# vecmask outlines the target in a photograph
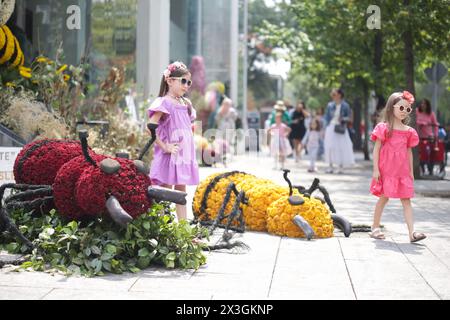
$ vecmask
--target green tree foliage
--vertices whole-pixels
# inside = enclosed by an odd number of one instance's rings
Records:
[[[292,27],[293,17],[283,6],[279,7],[268,7],[263,0],[249,0],[249,10],[248,23],[249,27],[248,50],[248,87],[257,102],[261,103],[263,101],[275,99],[276,84],[274,79],[265,68],[265,64],[269,63],[277,58],[273,52],[273,47],[269,44],[261,33],[261,28],[267,23],[273,25],[277,25],[285,27]]]
[[[327,84],[331,87],[339,86],[351,93],[349,97],[362,99],[366,112],[365,119],[368,123],[366,102],[372,89],[385,97],[397,90],[406,89],[415,93],[415,80],[423,81],[423,71],[431,62],[440,60],[448,65],[448,58],[450,23],[448,19],[448,2],[423,0],[411,1],[405,0],[401,2],[390,0],[379,4],[381,15],[381,29],[368,29],[367,21],[371,14],[366,11],[373,1],[328,0],[306,1],[292,0],[290,4],[282,3],[278,6],[294,15],[295,26],[285,26],[265,20],[261,35],[273,46],[279,46],[289,50],[289,59],[293,64],[293,73],[306,73],[314,77],[318,82]]]

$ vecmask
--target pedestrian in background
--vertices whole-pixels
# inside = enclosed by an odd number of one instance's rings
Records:
[[[275,115],[275,123],[269,128],[268,133],[270,136],[270,148],[271,154],[274,158],[275,163],[273,169],[277,169],[279,167],[277,165],[279,160],[281,166],[281,170],[285,168],[285,163],[286,157],[292,153],[292,149],[289,142],[288,137],[291,130],[289,126],[282,122],[283,113],[278,111]]]
[[[293,141],[295,161],[298,163],[300,159],[302,150],[302,140],[306,133],[305,119],[311,115],[307,112],[306,107],[303,101],[298,101],[296,108],[292,114],[291,125],[290,124],[291,130],[290,137]]]
[[[334,173],[334,165],[338,165],[338,169],[337,173],[343,173],[343,168],[354,164],[354,160],[353,145],[347,129],[347,124],[351,116],[351,110],[349,105],[344,99],[344,93],[342,89],[333,89],[331,93],[332,101],[328,103],[325,115],[325,120],[326,124],[324,144],[325,160],[329,166],[326,172],[329,173]]]
[[[309,128],[304,137],[302,141],[302,145],[306,146],[308,151],[308,155],[310,160],[310,165],[307,172],[315,172],[317,171],[315,163],[316,163],[319,149],[320,145],[321,135],[321,125],[319,119],[313,118],[310,123]]]

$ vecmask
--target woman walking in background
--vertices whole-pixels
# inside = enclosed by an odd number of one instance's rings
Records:
[[[303,101],[299,101],[294,112],[292,113],[291,126],[290,140],[291,139],[293,140],[295,161],[298,162],[301,156],[302,146],[302,140],[306,133],[305,119],[310,116],[306,109],[305,105]]]
[[[353,146],[347,128],[347,124],[351,116],[351,110],[349,105],[344,99],[344,92],[340,89],[333,89],[331,93],[332,100],[327,106],[325,117],[325,121],[326,125],[324,145],[325,153],[325,161],[329,164],[329,168],[325,171],[328,173],[334,173],[334,164],[339,166],[337,173],[343,173],[343,167],[355,164],[354,163],[354,159]]]

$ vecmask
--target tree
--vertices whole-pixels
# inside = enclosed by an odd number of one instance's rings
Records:
[[[261,102],[274,99],[274,80],[264,66],[277,58],[273,52],[273,47],[269,45],[265,38],[261,35],[260,31],[266,22],[271,24],[280,25],[284,27],[293,26],[290,22],[294,21],[292,14],[284,6],[272,8],[267,6],[264,1],[258,0],[249,0],[249,7],[248,23],[249,27],[249,35],[247,44],[248,48],[248,87],[257,102]]]
[[[288,27],[265,22],[265,36],[273,46],[279,46],[289,49],[291,61],[295,70],[312,74],[318,81],[334,86],[340,86],[353,92],[353,97],[362,99],[366,123],[368,122],[368,109],[367,102],[370,92],[373,88],[377,95],[387,96],[403,88],[415,93],[415,70],[424,67],[424,64],[440,59],[448,60],[448,41],[450,26],[445,14],[449,11],[445,2],[420,0],[414,1],[404,0],[402,4],[395,1],[385,1],[380,5],[381,17],[381,30],[370,30],[367,26],[367,16],[366,11],[372,1],[333,1],[329,0],[311,1],[292,0],[290,6],[283,4],[279,5],[295,15],[296,27]],[[366,128],[366,137],[364,149],[366,159],[368,159],[368,133]]]

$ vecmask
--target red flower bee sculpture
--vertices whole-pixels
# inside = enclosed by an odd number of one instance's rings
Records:
[[[11,231],[23,242],[32,248],[32,243],[20,233],[17,227],[9,218],[9,213],[16,209],[35,210],[41,208],[42,212],[56,207],[58,214],[71,219],[82,219],[103,216],[108,216],[120,225],[124,226],[139,215],[146,213],[151,206],[153,200],[160,201],[169,201],[181,204],[186,204],[186,193],[172,190],[152,187],[149,176],[149,168],[141,160],[146,152],[155,140],[155,132],[157,125],[148,124],[152,137],[141,153],[138,160],[133,160],[109,157],[96,154],[87,147],[87,131],[80,132],[81,145],[79,141],[53,140],[43,140],[31,143],[25,146],[16,159],[14,170],[17,184],[5,184],[0,187],[0,200],[3,199],[4,191],[8,188],[22,191],[5,199],[3,208],[0,202],[0,232],[6,230]]]

